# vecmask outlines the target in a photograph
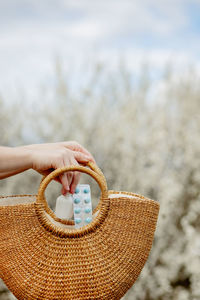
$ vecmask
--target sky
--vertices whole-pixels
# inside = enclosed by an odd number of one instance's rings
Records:
[[[21,87],[31,95],[42,84],[51,85],[55,77],[55,61],[56,57],[60,58],[66,71],[70,74],[76,86],[84,79],[84,75],[95,62],[102,62],[114,70],[117,66],[120,59],[123,59],[130,71],[136,74],[144,61],[148,62],[156,73],[161,72],[167,63],[171,62],[178,74],[182,73],[189,65],[193,65],[200,72],[200,0],[87,0],[44,0],[40,1],[30,0],[0,0],[0,94],[13,97]]]

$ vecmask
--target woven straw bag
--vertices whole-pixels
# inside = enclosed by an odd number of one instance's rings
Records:
[[[37,195],[21,195],[4,197],[0,197],[0,277],[17,299],[76,300],[102,299],[113,300],[120,299],[133,284],[139,275],[147,259],[151,248],[159,210],[159,204],[155,201],[133,193],[108,190],[105,177],[99,168],[94,163],[90,162],[85,166],[70,166],[55,170],[42,180]],[[74,229],[74,220],[62,220],[56,217],[48,205],[44,195],[45,190],[50,181],[62,173],[69,171],[78,171],[86,173],[93,177],[99,185],[101,192],[100,201],[93,213],[93,222],[79,229]]]

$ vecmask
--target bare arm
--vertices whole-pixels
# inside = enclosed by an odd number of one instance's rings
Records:
[[[77,165],[80,163],[91,161],[95,162],[93,156],[81,145],[74,141],[67,142],[38,144],[29,145],[17,147],[6,147],[0,146],[0,179],[2,179],[22,172],[27,170],[31,168],[35,170],[41,174],[45,175],[49,174],[52,170],[68,165]],[[73,193],[79,181],[80,177],[80,172],[68,172],[60,176],[57,180],[61,182],[63,186],[62,191],[64,195],[68,190]]]
[[[22,147],[6,147],[0,146],[0,179],[2,179],[11,176],[29,169],[32,167],[30,153],[27,151]]]

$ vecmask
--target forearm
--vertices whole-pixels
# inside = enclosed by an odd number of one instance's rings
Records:
[[[66,166],[84,164],[92,160],[95,164],[95,161],[91,154],[83,147],[75,141],[67,141],[65,142],[51,143],[39,144],[35,144],[27,145],[19,147],[6,147],[0,146],[0,179],[8,177],[30,169],[30,168],[45,176],[46,176],[53,170]],[[78,184],[80,177],[80,172],[68,172],[64,174],[55,179],[63,184],[62,193],[71,192],[69,193],[74,193],[77,184]]]
[[[2,179],[19,173],[29,169],[33,166],[32,165],[29,151],[24,147],[6,147],[0,146],[0,179]]]

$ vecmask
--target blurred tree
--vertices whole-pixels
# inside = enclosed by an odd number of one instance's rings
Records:
[[[146,66],[142,67],[140,78],[133,80],[133,76],[121,62],[117,72],[113,73],[104,65],[97,64],[84,86],[74,93],[70,88],[70,84],[66,77],[61,61],[57,58],[55,83],[47,91],[42,94],[40,104],[34,104],[32,109],[23,102],[13,102],[15,106],[9,107],[5,104],[5,99],[0,98],[1,144],[8,145],[16,145],[29,142],[33,139],[37,142],[50,142],[66,140],[76,140],[87,148],[94,156],[98,164],[105,174],[109,189],[123,190],[139,193],[159,201],[161,205],[159,220],[153,247],[149,258],[138,280],[125,296],[125,300],[179,300],[200,299],[200,241],[199,237],[200,227],[199,217],[200,205],[200,157],[199,153],[200,145],[199,133],[200,129],[200,91],[199,78],[193,69],[177,78],[169,65],[160,80],[161,88],[155,89],[155,83],[151,77],[150,68]],[[33,171],[28,171],[28,175],[22,174],[0,181],[1,194],[36,193],[40,178]],[[49,193],[50,205],[53,209],[57,190],[52,186]],[[93,189],[95,200],[98,195],[96,183],[87,178]]]

